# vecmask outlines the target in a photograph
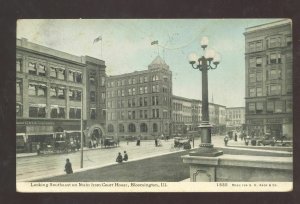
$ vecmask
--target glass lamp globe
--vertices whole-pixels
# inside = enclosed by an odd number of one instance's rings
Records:
[[[196,54],[195,53],[191,53],[190,55],[189,53],[188,59],[190,63],[194,63],[199,60],[198,59],[198,58]]]
[[[213,61],[214,64],[219,64],[221,61],[221,55],[217,52],[216,51]]]
[[[201,47],[205,49],[208,45],[209,39],[208,41],[208,37],[204,36],[204,38],[203,36],[200,43],[201,45]]]
[[[215,51],[212,49],[210,49],[206,51],[204,57],[209,61],[213,60],[215,56]]]

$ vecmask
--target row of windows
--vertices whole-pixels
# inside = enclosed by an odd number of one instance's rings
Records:
[[[29,117],[36,118],[46,118],[46,116],[48,109],[46,108],[46,104],[32,104],[30,105],[29,106]],[[50,118],[64,118],[66,117],[65,110],[67,108],[63,107],[57,106],[52,105],[50,108]],[[69,108],[69,118],[72,119],[80,119],[81,117],[81,108],[77,108],[76,107],[72,108]],[[23,107],[22,104],[18,103],[16,105],[16,116],[22,116]]]
[[[116,113],[112,112],[107,114],[107,121],[116,120],[116,116],[118,120],[133,119],[138,119],[138,115],[139,117],[139,119],[147,119],[148,117],[148,110],[136,110],[138,111],[132,110],[134,111],[127,111],[127,118],[125,118],[125,111],[119,111]],[[152,109],[152,118],[158,118],[160,117],[159,113],[159,109]],[[168,115],[164,114],[164,117],[167,118],[168,118]]]
[[[137,99],[135,98],[131,98],[127,100],[127,107],[148,106],[148,97],[139,97],[138,100],[138,105],[137,103]],[[125,108],[125,100],[119,100],[117,101],[107,101],[107,108],[116,108],[116,104],[117,106],[117,108]],[[157,96],[153,96],[151,97],[152,105],[159,105],[159,97]]]
[[[248,113],[279,113],[288,112],[288,113],[292,112],[292,101],[290,101],[276,100],[276,101],[258,102],[250,102],[247,104],[248,108],[247,107]]]
[[[42,64],[38,63],[30,62],[28,64],[28,68],[27,73],[31,75],[46,76],[48,71],[49,71],[49,76],[52,78],[54,78],[62,80],[66,80],[67,79],[69,81],[78,83],[82,83],[82,72],[80,71],[73,70],[69,69],[68,72],[68,76],[66,75],[66,71],[64,68],[56,67],[50,67],[50,68],[47,72],[46,66]],[[16,68],[17,72],[22,72],[21,68],[22,66],[22,60],[20,59],[19,58],[16,62]]]
[[[267,66],[269,64],[278,64],[282,63],[281,56],[281,54],[279,53],[271,53],[273,54],[266,55],[266,62]],[[249,67],[251,68],[258,67],[262,67],[263,63],[263,57],[259,56],[258,57],[252,58],[249,59]]]
[[[115,81],[111,81],[107,82],[107,87],[113,87],[118,86],[116,87],[123,86],[124,86],[128,84],[128,85],[132,85],[137,83],[137,79],[138,79],[138,83],[144,83],[148,82],[148,76],[139,76],[141,77],[134,78],[130,78],[126,80],[124,79]],[[158,81],[159,79],[159,75],[152,75],[151,78],[152,81]],[[165,81],[167,78],[168,77],[164,77]],[[127,84],[125,84],[125,81],[127,81]]]
[[[47,88],[46,84],[40,83],[30,82],[28,88],[28,95],[31,96],[35,96],[46,97],[47,95]],[[65,99],[66,92],[66,88],[65,87],[51,86],[50,89],[50,97],[52,98]],[[70,100],[81,101],[81,91],[79,90],[73,89],[69,89],[69,98]],[[21,94],[22,92],[22,82],[18,80],[16,82],[16,94]]]
[[[291,46],[292,44],[292,37],[290,36],[286,36],[285,38],[285,42],[283,42],[282,37],[277,37],[273,36],[275,37],[268,38],[264,43],[263,40],[253,41],[254,42],[249,42],[249,52],[262,51],[264,47],[263,45],[265,42],[265,47],[266,49],[271,48],[283,46]]]
[[[281,95],[282,91],[282,89],[281,85],[277,85],[279,84],[275,85],[267,85],[266,88],[266,95],[268,96]],[[264,96],[262,87],[255,87],[257,88],[252,87],[254,88],[249,88],[249,97],[255,97]],[[288,93],[292,93],[292,84],[287,84],[286,91]]]
[[[146,86],[144,87],[139,87],[139,93],[135,92],[137,91],[136,88],[129,88],[127,91],[127,96],[130,96],[138,94],[147,94],[148,92],[148,87]],[[124,90],[111,91],[107,91],[107,98],[111,98],[116,96],[120,97],[121,96],[125,96],[125,90],[123,89]],[[153,85],[152,88],[152,93],[156,93],[160,92],[159,85]],[[163,88],[163,92],[168,92],[168,89],[164,87]]]
[[[141,123],[140,126],[140,132],[146,132],[144,133],[148,132],[148,127],[146,123]],[[134,133],[135,131],[136,133],[136,125],[132,123],[128,125],[128,132]],[[124,133],[125,131],[125,126],[123,124],[119,124],[118,127],[118,132],[120,133]],[[115,130],[114,131],[114,126],[112,124],[108,124],[107,129],[109,133],[113,133]],[[157,132],[158,130],[158,126],[155,122],[152,126],[152,128],[153,132]]]

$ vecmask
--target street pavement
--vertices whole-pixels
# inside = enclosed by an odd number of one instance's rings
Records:
[[[120,142],[120,146],[115,148],[101,148],[91,149],[84,151],[83,156],[83,168],[89,168],[108,165],[114,163],[118,153],[119,152],[123,153],[125,150],[129,154],[129,159],[137,159],[141,158],[146,157],[158,156],[162,154],[169,153],[175,150],[170,147],[174,144],[174,139],[171,139],[167,141],[161,141],[163,146],[159,147],[155,147],[154,140],[141,140],[141,146],[136,146],[136,142],[129,142],[129,145],[125,142]],[[80,164],[81,156],[80,151],[71,153],[61,154],[44,155],[25,157],[17,157],[16,162],[16,180],[19,181],[40,177],[52,175],[58,175],[64,173],[64,167],[66,159],[69,158],[72,164],[73,170],[75,171],[80,169]],[[219,147],[224,146],[224,136],[212,136],[212,142],[214,146]],[[198,147],[200,143],[200,139],[196,139],[194,143],[195,147]],[[231,141],[228,143],[241,143],[237,142]]]

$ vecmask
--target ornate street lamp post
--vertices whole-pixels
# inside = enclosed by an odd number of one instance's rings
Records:
[[[202,118],[200,126],[201,132],[201,141],[200,148],[195,151],[190,152],[190,155],[195,156],[218,156],[223,154],[223,152],[214,148],[211,142],[211,129],[212,127],[209,122],[209,115],[208,92],[208,75],[207,73],[209,69],[216,69],[220,61],[220,55],[213,50],[209,49],[205,51],[208,45],[208,38],[204,36],[201,40],[201,47],[205,53],[199,59],[195,53],[191,53],[189,56],[189,62],[194,69],[199,69],[202,73]]]

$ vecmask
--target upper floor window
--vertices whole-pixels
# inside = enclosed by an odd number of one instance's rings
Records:
[[[257,41],[256,44],[256,51],[261,51],[263,49],[263,45],[262,41]]]
[[[272,37],[271,39],[270,37],[269,46],[270,48],[275,47],[276,47],[280,46],[281,42],[281,38],[279,37]]]
[[[286,39],[286,44],[287,46],[291,46],[292,44],[292,37],[291,36],[287,36]]]
[[[105,86],[105,77],[101,77],[101,86]]]
[[[30,96],[46,96],[47,90],[47,88],[45,84],[30,82],[29,85],[28,92]]]
[[[275,104],[275,113],[279,113],[283,112],[283,101],[276,101]]]
[[[70,89],[69,92],[69,99],[72,100],[81,101],[81,91],[79,90]]]
[[[16,83],[16,94],[21,94],[22,92],[22,81],[21,80],[17,80]]]
[[[90,94],[90,100],[91,102],[95,102],[96,100],[96,98],[95,91],[91,91]]]
[[[250,58],[249,61],[249,67],[256,67],[256,59],[254,58]]]
[[[21,72],[22,62],[22,60],[21,59],[17,59],[16,64],[16,70],[17,72]]]
[[[28,69],[28,73],[33,75],[37,75],[37,70],[36,63],[29,62]]]
[[[136,79],[134,77],[132,80],[132,84],[136,84]]]
[[[65,118],[65,107],[60,107],[56,105],[51,105],[51,110],[50,117],[53,118]]]
[[[69,70],[69,75],[68,80],[74,82],[81,83],[82,81],[82,73],[79,71]]]
[[[263,88],[259,87],[257,88],[256,89],[256,95],[258,96],[262,96],[262,89]]]
[[[130,79],[132,78],[128,79],[128,84],[131,85],[132,83],[132,79]]]
[[[44,118],[46,117],[46,104],[30,104],[29,107],[29,117],[33,117]]]
[[[96,119],[96,109],[95,108],[91,108],[90,111],[90,119],[92,119],[92,120]]]
[[[39,64],[38,67],[38,75],[42,76],[46,76],[46,69],[45,65]]]
[[[69,110],[69,118],[72,119],[80,119],[81,117],[81,108],[75,107],[71,107]]]
[[[91,72],[89,76],[89,80],[90,84],[95,85],[96,81],[96,73],[95,72]]]
[[[250,73],[249,76],[249,82],[251,83],[256,82],[256,77],[255,73]]]
[[[262,65],[262,57],[257,57],[256,60],[256,67],[261,67]]]
[[[281,85],[271,85],[270,88],[270,95],[280,95],[281,93]]]
[[[142,76],[140,77],[139,78],[139,83],[143,83],[144,79],[143,81],[144,77]]]

